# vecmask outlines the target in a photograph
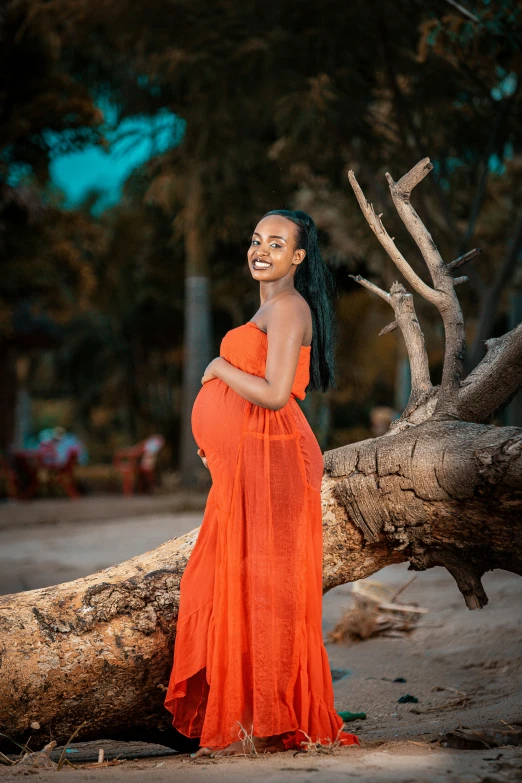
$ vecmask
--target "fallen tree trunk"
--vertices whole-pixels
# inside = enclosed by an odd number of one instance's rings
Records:
[[[76,741],[109,736],[113,739],[155,737],[170,729],[170,714],[163,707],[164,693],[170,672],[176,627],[180,580],[198,534],[196,529],[149,552],[81,579],[51,587],[0,597],[0,730],[20,742],[32,735],[31,748],[38,747],[51,738],[62,744],[81,723],[86,722]],[[390,563],[404,560],[404,554],[391,552],[383,542],[366,543],[359,528],[345,518],[342,525],[337,524],[343,510],[332,496],[326,479],[324,492],[326,533],[325,540],[325,590],[346,580],[346,575],[355,580],[371,574]],[[342,572],[335,573],[344,555],[349,557]],[[35,722],[40,729],[30,730]]]
[[[170,715],[162,705],[172,660],[181,577],[198,534],[196,529],[145,554],[82,579],[51,587],[0,597],[0,730],[21,741],[32,735],[31,747],[39,747],[52,737],[62,744],[83,721],[87,723],[76,739],[157,737],[170,729]],[[522,429],[430,421],[413,429],[326,453],[323,487],[324,551],[324,590],[369,576],[389,564],[408,561],[415,570],[442,564],[453,574],[470,607],[486,601],[479,578],[487,569],[502,568],[522,575]],[[39,723],[40,730],[30,730],[33,722]]]
[[[400,283],[394,283],[389,294],[361,277],[356,280],[391,303],[397,319],[381,332],[401,328],[412,364],[412,392],[405,410],[386,435],[326,452],[322,493],[324,536],[323,590],[364,578],[390,564],[408,561],[415,571],[438,565],[448,568],[471,609],[488,602],[480,581],[484,572],[498,567],[522,575],[522,428],[500,428],[486,424],[511,398],[522,381],[522,325],[488,344],[487,356],[463,382],[460,378],[464,334],[450,270],[462,264],[442,265],[416,222],[435,285],[431,290],[407,265],[359,189],[357,198],[375,232],[412,285],[444,311],[448,367],[439,387],[432,387],[423,338],[410,295]],[[197,537],[197,529],[154,550],[71,583],[0,597],[0,730],[21,742],[30,736],[33,749],[53,739],[62,744],[78,726],[86,722],[76,739],[158,739],[171,729],[171,717],[162,704],[171,668],[181,577]],[[401,215],[407,223],[409,203],[403,192],[426,174],[426,161],[422,161],[401,182],[390,184],[394,198],[402,198]],[[5,740],[1,748],[13,749]]]
[[[452,574],[470,609],[481,607],[488,602],[480,581],[485,571],[500,568],[522,575],[522,429],[511,427],[502,428],[458,422],[429,421],[390,437],[366,441],[326,453],[327,487],[339,506],[336,510],[337,538],[349,527],[345,520],[349,518],[362,533],[365,541],[382,547],[396,558],[409,561],[411,570],[423,570],[435,566],[444,566]],[[330,540],[326,550],[326,587],[353,580],[353,535],[350,535],[341,558]],[[366,547],[360,544],[358,553]]]

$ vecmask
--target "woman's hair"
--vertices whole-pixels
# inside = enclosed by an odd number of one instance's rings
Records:
[[[303,249],[307,252],[304,260],[298,265],[294,278],[294,286],[307,302],[311,311],[313,326],[313,334],[311,346],[310,379],[307,390],[319,389],[325,391],[335,387],[335,368],[334,359],[336,336],[336,329],[333,298],[336,293],[335,279],[332,273],[326,265],[320,253],[316,226],[310,215],[300,210],[293,211],[283,209],[269,211],[264,217],[272,215],[281,215],[298,226],[295,249]]]

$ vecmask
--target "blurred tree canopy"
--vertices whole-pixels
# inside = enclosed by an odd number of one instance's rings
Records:
[[[415,195],[417,209],[447,262],[479,244],[484,253],[468,268],[469,283],[458,288],[468,329],[468,369],[482,357],[484,339],[507,328],[513,292],[522,286],[521,137],[522,7],[514,0],[479,0],[461,9],[445,0],[394,1],[286,0],[278,4],[249,0],[150,0],[145,4],[83,0],[8,0],[0,14],[0,237],[2,273],[0,280],[0,323],[5,344],[13,346],[13,306],[22,298],[61,322],[63,335],[47,394],[72,395],[78,402],[78,419],[93,437],[106,438],[115,429],[130,440],[159,427],[168,434],[175,454],[181,409],[176,390],[181,382],[184,265],[210,277],[217,336],[253,315],[258,301],[244,259],[253,226],[267,210],[284,206],[309,210],[321,230],[325,253],[336,273],[340,295],[338,310],[342,337],[338,357],[338,389],[328,396],[334,430],[324,447],[360,437],[370,405],[392,403],[402,350],[397,335],[376,336],[390,316],[382,303],[347,278],[356,271],[387,287],[397,275],[361,216],[346,175],[350,167],[421,277],[427,275],[417,249],[394,213],[384,181],[385,170],[397,179],[422,157],[429,156],[436,169]],[[47,181],[50,156],[91,143],[105,144],[97,97],[107,95],[121,118],[167,109],[186,121],[182,144],[153,158],[129,179],[121,204],[94,219],[89,206],[67,211]],[[432,362],[441,361],[441,322],[428,304],[417,303]],[[33,385],[41,375],[41,362],[35,358]]]

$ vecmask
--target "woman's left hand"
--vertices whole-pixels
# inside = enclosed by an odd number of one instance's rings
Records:
[[[216,367],[216,363],[220,361],[223,357],[217,357],[211,361],[207,366],[202,377],[201,382],[203,384],[208,381],[218,377],[215,372]]]

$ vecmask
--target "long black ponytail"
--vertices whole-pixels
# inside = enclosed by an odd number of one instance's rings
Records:
[[[335,320],[334,299],[336,292],[335,278],[321,256],[315,222],[306,212],[299,210],[294,211],[282,209],[269,211],[264,217],[271,215],[279,215],[292,221],[298,228],[295,249],[303,249],[307,252],[304,260],[298,265],[294,278],[294,286],[307,302],[310,307],[313,325],[313,334],[311,346],[310,381],[306,390],[319,390],[326,391],[330,388],[335,388],[335,347],[337,332]]]

